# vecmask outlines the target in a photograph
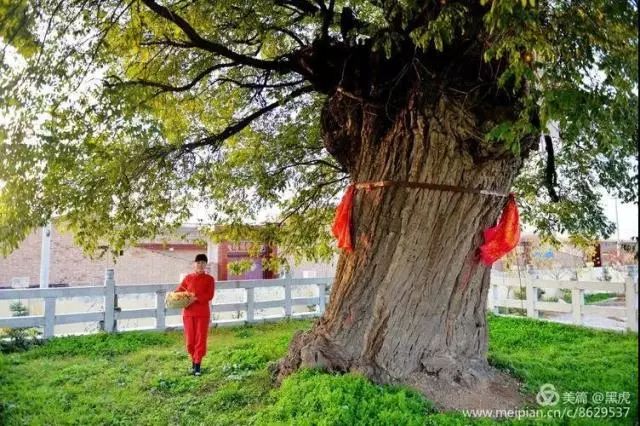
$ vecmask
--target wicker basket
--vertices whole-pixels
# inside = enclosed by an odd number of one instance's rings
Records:
[[[165,299],[165,304],[166,308],[171,309],[182,309],[188,306],[192,301],[195,296],[194,294],[187,292],[168,292]]]

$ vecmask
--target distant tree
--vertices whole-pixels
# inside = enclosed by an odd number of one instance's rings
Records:
[[[16,301],[16,302],[11,303],[9,308],[12,314],[12,316],[17,317],[27,316],[29,315],[29,311],[27,307],[22,303],[20,301]]]
[[[21,351],[29,349],[30,347],[39,343],[38,337],[41,335],[40,331],[36,328],[27,328],[19,327],[17,328],[6,328],[0,329],[0,353],[7,353],[17,351]],[[16,301],[9,304],[9,309],[13,317],[23,317],[29,315],[29,309],[20,301]]]

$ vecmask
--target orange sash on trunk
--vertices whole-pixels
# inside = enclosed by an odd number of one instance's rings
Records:
[[[457,187],[446,185],[438,185],[425,183],[381,181],[378,182],[363,182],[349,185],[336,209],[336,213],[332,227],[332,233],[338,241],[337,246],[349,252],[353,252],[353,247],[351,235],[351,214],[354,195],[356,188],[362,188],[371,189],[394,185],[461,192],[466,192],[492,196],[507,196],[493,191]],[[508,200],[497,225],[483,231],[484,242],[479,249],[480,260],[484,265],[489,266],[513,249],[518,243],[520,236],[519,215],[514,195],[512,192],[508,196]]]
[[[352,251],[351,228],[351,214],[354,192],[355,190],[354,185],[349,185],[338,206],[337,205],[336,213],[332,227],[332,232],[338,241],[338,248],[342,248],[350,252]]]
[[[510,194],[506,205],[502,213],[500,220],[496,226],[489,228],[484,231],[484,238],[485,242],[480,246],[480,260],[487,266],[489,266],[513,249],[518,243],[520,236],[519,215],[514,195]]]

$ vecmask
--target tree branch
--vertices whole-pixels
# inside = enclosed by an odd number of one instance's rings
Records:
[[[189,152],[200,147],[217,144],[236,134],[245,128],[255,120],[278,107],[283,105],[292,100],[305,93],[309,93],[313,91],[313,86],[305,86],[294,91],[282,100],[274,102],[262,108],[247,116],[238,122],[229,126],[220,133],[203,138],[197,141],[185,144],[180,147],[180,151],[183,153]]]
[[[275,0],[275,4],[286,7],[290,6],[294,8],[298,11],[306,15],[313,15],[317,13],[319,9],[314,5],[310,2],[305,0]]]
[[[554,150],[553,146],[552,139],[549,135],[544,135],[545,146],[547,154],[547,160],[545,172],[545,185],[547,189],[552,202],[558,202],[560,199],[554,187],[557,185],[557,174],[555,168],[555,163]]]
[[[105,83],[107,87],[111,88],[120,85],[139,85],[151,87],[156,87],[162,89],[157,93],[168,92],[176,92],[187,91],[196,85],[196,84],[213,71],[229,67],[237,66],[239,64],[231,62],[231,63],[216,64],[200,72],[193,80],[186,84],[181,86],[175,86],[164,83],[142,79],[126,81],[122,81],[118,83]]]
[[[260,69],[272,70],[284,73],[292,71],[290,65],[284,60],[263,60],[237,53],[218,43],[205,39],[183,18],[166,7],[159,4],[153,0],[142,0],[143,3],[152,11],[159,16],[177,25],[193,44],[193,46],[222,56],[240,64]]]
[[[264,83],[253,83],[243,82],[228,78],[224,77],[215,80],[221,82],[226,82],[234,84],[239,87],[257,89],[274,88],[278,88],[294,86],[302,83],[306,80],[299,80],[288,82],[276,83],[272,84]]]
[[[310,195],[300,202],[295,208],[290,211],[285,213],[283,217],[277,224],[278,227],[282,227],[287,220],[291,217],[296,214],[302,214],[307,211],[310,207],[313,201],[315,201],[320,193],[321,189],[326,186],[335,184],[339,182],[343,181],[349,178],[349,176],[345,176],[332,180],[318,183],[310,192]]]
[[[323,16],[323,21],[321,31],[321,37],[324,39],[328,39],[329,36],[328,31],[330,25],[333,19],[334,11],[334,6],[335,0],[330,0],[328,9],[324,4],[324,1],[320,1],[324,17]]]
[[[333,169],[339,172],[346,173],[346,170],[340,167],[325,160],[319,159],[311,160],[293,163],[282,166],[270,172],[271,177],[279,174],[290,168],[301,166],[312,165],[324,165]]]
[[[272,27],[268,27],[265,29],[280,32],[290,37],[301,47],[304,47],[308,44],[305,42],[293,32],[290,30],[284,28],[273,26]]]
[[[158,45],[163,46],[167,46],[183,48],[191,48],[196,47],[195,44],[187,42],[181,42],[169,39],[170,38],[166,38],[162,40],[152,40],[145,42],[140,43],[141,46],[154,46]]]

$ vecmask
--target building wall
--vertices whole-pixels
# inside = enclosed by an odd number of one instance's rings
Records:
[[[278,274],[262,269],[262,256],[254,257],[250,256],[248,250],[251,243],[244,240],[244,242],[234,243],[222,242],[218,245],[217,258],[218,259],[217,270],[218,276],[220,280],[236,280],[259,279],[269,279],[278,278]],[[245,260],[252,260],[254,265],[251,271],[248,271],[240,275],[234,275],[229,272],[228,267],[230,262]],[[269,254],[277,255],[277,249],[275,249]],[[263,253],[264,257],[269,253]]]
[[[114,268],[116,283],[125,284],[178,283],[183,275],[190,272],[196,254],[206,252],[206,247],[184,242],[159,244],[145,244],[125,250],[114,262],[110,254],[106,254],[103,258],[93,260],[86,256],[81,249],[74,244],[72,236],[52,228],[51,241],[50,274],[49,284],[66,284],[71,286],[86,285],[102,285],[106,268]],[[5,258],[0,257],[0,287],[9,287],[21,278],[26,278],[26,285],[39,286],[41,239],[41,229],[29,235],[16,251]],[[212,265],[215,270],[217,265]]]
[[[292,259],[288,259],[291,269],[287,275],[287,277],[296,278],[311,278],[330,277],[334,277],[338,259],[338,254],[329,263],[319,263],[307,261],[304,261],[296,265]]]
[[[620,241],[620,245],[618,248],[618,243],[614,241],[608,241],[600,243],[600,252],[602,264],[603,266],[626,265],[632,265],[637,264],[638,258],[638,243],[635,241]]]
[[[51,238],[51,251],[49,280],[51,284],[68,284],[72,285],[87,284],[96,284],[103,281],[104,271],[112,264],[106,259],[92,260],[83,255],[82,250],[75,246],[71,235],[59,233],[56,229],[52,229]],[[37,230],[27,237],[20,247],[5,258],[0,257],[0,286],[10,286],[13,279],[27,277],[29,285],[39,285],[40,259],[42,236],[42,230]]]
[[[33,233],[25,239],[18,249],[5,258],[0,257],[0,286],[10,286],[13,278],[26,278],[26,284],[39,284],[40,240],[39,230],[37,234]]]
[[[203,252],[203,249],[178,249],[152,250],[138,247],[134,247],[124,252],[123,256],[120,256],[114,266],[116,283],[123,284],[179,283],[183,275],[191,272],[194,259],[197,254]]]

